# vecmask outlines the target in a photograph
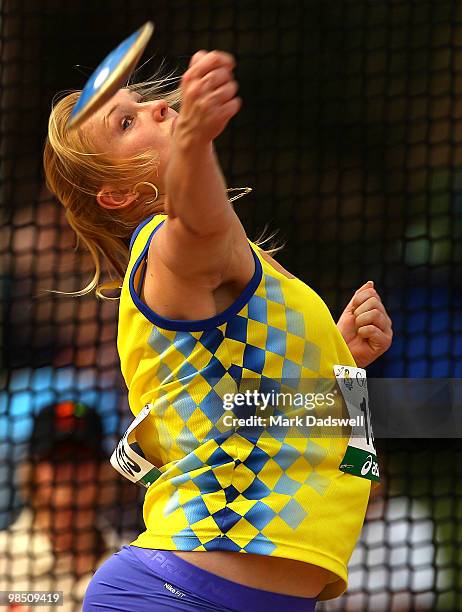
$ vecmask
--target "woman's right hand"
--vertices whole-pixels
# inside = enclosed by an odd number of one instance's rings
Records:
[[[195,144],[211,142],[220,135],[232,117],[237,114],[241,106],[241,99],[236,96],[238,85],[234,79],[233,70],[236,64],[233,56],[225,52],[215,50],[210,52],[201,50],[194,54],[186,71],[183,75],[181,83],[182,93],[182,103],[179,117],[175,126],[175,138],[180,145],[190,146]]]

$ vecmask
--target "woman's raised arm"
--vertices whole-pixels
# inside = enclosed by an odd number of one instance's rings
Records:
[[[254,263],[243,227],[228,200],[225,182],[214,149],[213,140],[221,134],[229,121],[239,110],[242,101],[236,96],[238,86],[233,77],[234,59],[229,53],[215,51],[209,52],[199,51],[192,58],[188,69],[182,77],[182,108],[174,126],[171,151],[166,173],[167,219],[162,230],[157,233],[151,246],[154,253],[150,260],[155,262],[160,260],[171,271],[178,275],[205,279],[207,285],[213,288],[231,279],[246,282],[252,275]]]

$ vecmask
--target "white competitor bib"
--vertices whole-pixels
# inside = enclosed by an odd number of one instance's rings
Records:
[[[369,403],[366,374],[364,369],[350,366],[334,365],[334,373],[348,410],[350,418],[354,419],[357,424],[353,426],[345,455],[339,467],[341,471],[363,478],[378,482],[380,482],[379,468],[375,449],[369,409]]]
[[[118,472],[131,481],[147,488],[156,480],[161,476],[162,472],[149,461],[137,453],[130,445],[136,440],[134,430],[150,413],[153,404],[146,404],[130,425],[119,442],[110,459],[111,464]]]

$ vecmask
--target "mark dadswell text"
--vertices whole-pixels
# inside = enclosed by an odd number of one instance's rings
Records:
[[[231,414],[226,414],[223,419],[223,424],[227,427],[266,427],[270,426],[291,427],[311,427],[315,426],[330,427],[364,427],[364,414],[353,418],[335,418],[331,416],[320,418],[313,415],[309,415],[289,417],[280,415],[273,415],[266,417],[254,415],[244,418],[240,418],[236,417]]]

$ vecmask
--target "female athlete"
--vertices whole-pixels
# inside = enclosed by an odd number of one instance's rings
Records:
[[[119,314],[118,348],[132,412],[137,416],[148,403],[151,407],[136,429],[136,438],[146,458],[160,468],[160,476],[148,487],[144,504],[145,531],[129,546],[124,547],[97,570],[86,593],[83,610],[235,610],[313,610],[317,600],[338,597],[346,589],[348,561],[360,532],[370,493],[371,479],[339,470],[349,437],[274,437],[263,429],[258,436],[247,435],[245,427],[223,425],[223,395],[249,379],[258,383],[333,378],[336,363],[350,368],[364,367],[389,348],[392,335],[391,322],[371,281],[357,290],[336,326],[320,297],[248,238],[230,203],[213,143],[241,107],[233,74],[235,59],[227,53],[199,51],[193,56],[177,90],[162,96],[152,83],[125,87],[75,132],[66,132],[66,124],[79,92],[66,95],[52,110],[44,155],[47,185],[65,207],[68,221],[92,255],[97,270],[92,281],[79,295],[96,289],[98,296],[107,286],[100,283],[103,263],[113,275],[113,287],[122,285]]]

